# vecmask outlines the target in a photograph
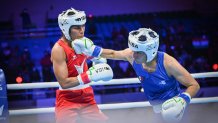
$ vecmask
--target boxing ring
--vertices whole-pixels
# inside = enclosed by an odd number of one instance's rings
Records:
[[[109,123],[119,123],[123,122],[127,123],[132,122],[138,123],[149,122],[151,123],[156,122],[162,122],[158,115],[154,114],[151,106],[148,102],[144,101],[142,102],[130,102],[126,103],[104,104],[100,104],[98,105],[101,110],[110,118]],[[188,123],[188,122],[192,123],[196,122],[201,123],[205,122],[206,119],[210,118],[211,123],[215,122],[218,119],[216,115],[218,114],[218,97],[206,97],[202,98],[193,98],[191,101],[190,108],[186,108],[188,109],[184,115],[185,119],[184,122]],[[32,116],[35,115],[42,115],[48,117],[53,116],[55,111],[54,107],[50,107],[46,108],[39,108],[25,109],[9,110],[9,117],[18,117],[26,115]],[[34,83],[14,84],[7,84],[7,89],[10,90],[33,89],[40,88],[55,88],[59,86],[57,82],[46,82],[40,83],[42,82],[38,83]],[[127,78],[123,79],[114,79],[110,81],[106,82],[100,81],[102,82],[94,82],[90,84],[91,86],[102,85],[114,85],[129,84],[133,84],[140,83],[138,79],[139,78]],[[198,79],[203,78],[209,78],[214,77],[212,78],[218,77],[218,72],[207,72],[205,73],[197,73],[191,74],[194,78]],[[211,115],[206,117],[203,115],[208,115],[206,114]],[[198,117],[198,120],[196,120],[196,117]],[[46,121],[46,123],[49,122],[49,121]],[[54,122],[54,120],[50,121]],[[118,113],[113,113],[116,112]]]

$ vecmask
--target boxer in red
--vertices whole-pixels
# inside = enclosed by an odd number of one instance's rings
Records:
[[[51,56],[51,60],[53,64],[54,73],[59,84],[59,88],[56,92],[56,105],[55,107],[56,123],[91,123],[106,122],[107,118],[99,109],[94,98],[93,88],[87,84],[93,81],[95,82],[100,80],[107,81],[113,78],[113,74],[112,70],[109,65],[105,63],[97,64],[92,67],[89,70],[86,62],[87,56],[83,54],[77,54],[74,50],[71,45],[72,41],[76,39],[84,38],[85,25],[86,21],[86,16],[84,11],[79,11],[71,8],[59,14],[58,19],[58,23],[63,35],[55,44],[52,50]]]

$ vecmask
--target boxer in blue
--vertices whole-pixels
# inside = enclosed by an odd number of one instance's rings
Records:
[[[146,28],[139,28],[141,29],[130,31],[128,39],[128,44],[129,48],[123,50],[117,51],[109,49],[105,49],[98,46],[94,45],[92,41],[85,38],[74,41],[72,44],[76,52],[85,54],[89,56],[98,57],[100,56],[108,59],[121,60],[128,61],[133,67],[140,81],[141,81],[144,92],[148,100],[153,107],[155,113],[161,113],[164,120],[168,122],[176,122],[180,121],[183,115],[185,109],[190,102],[191,98],[196,95],[200,88],[198,83],[190,74],[185,68],[180,65],[176,59],[166,53],[158,51],[159,43],[159,35],[154,31],[150,29]],[[188,88],[183,93],[180,88],[179,83],[183,85]]]

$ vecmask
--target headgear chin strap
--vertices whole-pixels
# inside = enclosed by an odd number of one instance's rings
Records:
[[[129,33],[128,41],[128,45],[131,50],[136,51],[142,51],[146,54],[147,58],[146,62],[149,62],[153,60],[157,53],[159,45],[159,35],[154,31],[149,28],[139,28],[138,30],[134,30]]]
[[[73,8],[69,9],[65,11],[63,11],[60,15],[59,13],[58,20],[58,24],[61,30],[65,37],[69,40],[71,40],[70,34],[69,33],[71,26],[76,25],[84,25],[86,22],[86,16],[84,11],[74,10],[76,9]]]

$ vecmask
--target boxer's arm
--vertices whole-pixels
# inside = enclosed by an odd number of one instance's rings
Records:
[[[53,64],[53,68],[55,76],[61,87],[64,89],[71,87],[74,87],[79,85],[79,80],[78,82],[77,77],[68,77],[68,71],[66,61],[66,56],[64,50],[56,43],[54,47],[52,49],[51,56],[51,60]]]
[[[101,55],[101,57],[108,59],[119,60],[129,61],[130,63],[131,59],[131,55],[132,53],[130,49],[129,48],[122,50],[118,51],[110,49],[103,49]]]
[[[177,96],[167,100],[162,104],[162,111],[161,113],[165,121],[174,122],[178,122],[182,119],[184,111],[187,105],[190,103],[191,97],[195,96],[199,89],[199,86],[197,82],[185,68],[180,65],[176,59],[172,57],[167,54],[164,54],[164,64],[166,71],[169,76],[173,77],[177,80],[183,85],[187,87],[187,88],[185,93],[182,93]]]
[[[187,93],[192,97],[194,97],[198,91],[199,91],[200,87],[198,83],[184,67],[180,65],[176,59],[166,54],[163,56],[165,57],[164,60],[164,64],[167,72],[169,76],[172,76],[177,80],[183,85],[187,87],[186,92]]]
[[[95,57],[99,57],[99,56],[103,57],[107,59],[120,60],[129,61],[131,63],[130,57],[131,55],[131,50],[128,48],[124,50],[117,51],[110,49],[105,49],[96,45],[94,45],[94,43],[89,39],[85,37],[83,38],[74,40],[72,43],[72,46],[77,54],[79,54],[83,53],[88,56]]]

